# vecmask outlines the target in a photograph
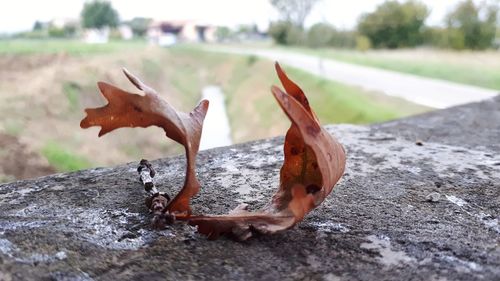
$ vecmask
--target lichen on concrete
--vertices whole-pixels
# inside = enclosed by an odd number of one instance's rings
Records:
[[[471,129],[468,122],[451,124],[448,133],[434,129],[457,112],[467,114],[500,108],[500,98],[488,101],[369,127],[346,125],[326,126],[346,147],[348,157],[346,173],[327,200],[292,230],[270,236],[261,236],[242,243],[223,238],[216,241],[209,241],[190,226],[179,223],[161,231],[153,230],[149,222],[151,218],[144,203],[145,196],[136,171],[137,162],[115,167],[93,169],[0,185],[0,280],[236,280],[498,280],[500,275],[500,233],[498,223],[500,211],[500,155],[497,146],[500,123],[471,116],[478,125]],[[198,175],[202,186],[200,194],[193,199],[194,213],[222,214],[245,202],[255,209],[265,205],[277,187],[283,155],[282,137],[200,152],[198,158]],[[157,185],[160,190],[175,194],[183,184],[184,158],[180,156],[152,161],[157,171]],[[487,122],[488,132],[476,132],[481,122]],[[480,116],[496,116],[495,113],[480,112]],[[469,134],[468,138],[457,136],[458,132]]]

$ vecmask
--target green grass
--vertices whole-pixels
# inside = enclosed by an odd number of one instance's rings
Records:
[[[5,183],[12,182],[16,180],[16,178],[14,176],[10,175],[6,175],[0,174],[0,184]]]
[[[83,157],[78,155],[67,149],[58,143],[53,141],[48,141],[44,146],[41,152],[43,156],[47,159],[49,163],[59,171],[62,172],[72,171],[84,169],[92,166],[90,161]]]
[[[22,120],[14,119],[5,119],[3,122],[3,126],[6,133],[13,136],[18,136],[23,132],[24,128],[24,123]]]
[[[450,51],[426,51],[419,55],[418,50],[414,51],[416,57],[398,55],[398,53],[405,52],[411,52],[411,50],[395,51],[390,52],[386,51],[375,51],[363,52],[346,50],[324,49],[284,48],[283,50],[303,52],[308,54],[355,64],[374,67],[389,70],[432,78],[439,79],[493,89],[500,89],[500,64],[484,64],[480,62],[488,59],[488,54],[491,54],[491,58],[499,61],[500,53],[482,53]],[[474,56],[480,57],[474,62]]]
[[[71,82],[64,82],[62,88],[63,86],[63,91],[68,101],[69,107],[71,111],[74,111],[79,108],[80,101],[79,103],[80,95],[81,88],[77,83],[69,81]]]
[[[111,41],[105,44],[88,44],[78,40],[68,39],[5,39],[0,41],[0,55],[9,54],[21,54],[25,55],[30,54],[43,54],[66,53],[72,55],[84,55],[104,53],[108,53],[118,51],[140,49],[146,47],[146,42],[142,41]]]
[[[171,56],[167,65],[162,66],[165,72],[165,80],[173,86],[179,93],[182,100],[182,104],[190,106],[184,110],[190,110],[200,101],[202,88],[209,84],[217,84],[217,75],[214,70],[219,64],[223,63],[218,56],[203,52],[189,45],[182,45],[167,49]]]
[[[162,66],[156,61],[148,58],[144,58],[142,61],[142,71],[145,76],[149,79],[155,80],[161,80],[162,70]]]
[[[500,67],[497,69],[493,69],[477,66],[453,64],[431,61],[408,61],[393,59],[370,57],[354,53],[352,54],[336,54],[332,53],[328,56],[343,61],[385,69],[427,77],[440,79],[494,89],[500,89]]]
[[[166,78],[179,93],[178,97],[182,99],[181,104],[191,107],[195,105],[199,100],[201,96],[201,90],[203,86],[203,82],[199,75],[197,67],[195,63],[188,61],[192,59],[191,58],[185,57],[180,60],[188,60],[185,64],[171,66],[174,68],[166,70]]]

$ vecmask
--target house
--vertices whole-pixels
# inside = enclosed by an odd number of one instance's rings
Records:
[[[53,19],[47,23],[48,27],[58,28],[59,29],[63,29],[69,26],[72,26],[76,28],[80,24],[78,19],[74,18],[55,18]]]
[[[109,39],[110,29],[109,27],[103,27],[105,28],[97,29],[85,29],[83,35],[83,41],[90,44],[102,44],[107,43]]]
[[[215,35],[216,27],[211,25],[199,23],[195,21],[184,20],[186,21],[157,21],[152,23],[148,29],[147,36],[150,42],[156,44],[163,46],[169,46],[181,42],[214,42],[216,39]]]
[[[121,38],[124,40],[129,40],[133,39],[133,33],[132,29],[129,25],[121,24],[117,29],[119,33]]]

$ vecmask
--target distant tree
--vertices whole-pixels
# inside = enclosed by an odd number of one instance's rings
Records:
[[[34,31],[41,31],[43,29],[43,25],[42,22],[41,22],[37,20],[36,22],[35,20],[35,22],[32,29]]]
[[[298,27],[303,29],[304,22],[314,6],[320,0],[270,0],[271,5],[278,11],[282,21],[289,22]]]
[[[151,18],[136,17],[131,20],[128,23],[135,37],[144,37],[146,34],[150,24],[152,22]]]
[[[66,23],[63,28],[65,36],[66,37],[73,37],[76,35],[78,27],[78,23],[74,22],[69,22],[71,23]]]
[[[307,42],[308,46],[315,48],[328,46],[331,41],[333,36],[336,31],[334,27],[332,25],[324,23],[317,23],[310,27],[307,34]]]
[[[358,31],[369,38],[374,47],[394,48],[403,47],[412,47],[422,43],[423,39],[422,29],[425,20],[429,14],[429,10],[425,4],[415,0],[410,0],[403,3],[393,0],[382,3],[378,6],[374,12],[362,15],[358,23]]]
[[[298,27],[294,25],[293,25],[289,28],[286,39],[288,45],[304,45],[306,41],[306,33],[305,33],[303,28]]]
[[[356,49],[359,51],[365,52],[371,48],[371,42],[369,38],[363,35],[361,35],[356,37]]]
[[[241,34],[248,34],[254,31],[254,25],[253,25],[242,24],[238,25],[236,29],[236,33]]]
[[[68,38],[73,37],[76,35],[77,27],[76,23],[67,23],[62,27],[51,25],[48,28],[48,35],[49,37],[60,38]]]
[[[99,29],[105,27],[116,27],[119,22],[119,17],[117,11],[113,8],[109,2],[97,0],[93,0],[95,1],[85,3],[81,14],[83,26],[86,28],[95,28]]]
[[[274,40],[277,44],[284,45],[297,45],[302,44],[306,41],[306,36],[303,29],[295,25],[288,21],[279,21],[271,23],[269,28],[268,33]]]
[[[307,35],[307,45],[314,48],[317,47],[325,47],[327,46],[339,48],[354,48],[356,45],[356,36],[355,32],[349,31],[339,30],[335,29],[332,25],[325,23],[319,23],[314,25],[308,30]]]
[[[484,2],[480,5],[476,5],[472,0],[466,0],[461,2],[446,16],[446,20],[449,36],[453,36],[463,41],[463,47],[470,49],[485,49],[491,47],[494,41],[497,27],[497,19],[499,7],[498,2],[489,5]],[[452,45],[452,47],[457,48],[457,47]]]
[[[233,35],[231,29],[225,26],[219,26],[221,27],[217,27],[215,34],[216,37],[219,42],[230,40]]]
[[[287,43],[287,35],[291,27],[291,23],[284,21],[280,21],[271,23],[269,28],[268,33],[274,40],[277,44],[282,45],[286,45]]]
[[[51,27],[48,28],[48,33],[49,37],[57,38],[61,38],[65,37],[65,32],[63,28],[60,28],[51,26]]]
[[[357,32],[346,30],[336,30],[333,34],[330,40],[329,45],[330,46],[338,48],[354,48],[356,45]]]
[[[500,26],[498,26],[496,31],[496,35],[493,43],[493,47],[496,49],[500,49]]]
[[[27,38],[45,38],[49,35],[48,32],[48,24],[38,20],[34,22],[34,23],[31,31],[23,32],[16,34],[17,36]]]

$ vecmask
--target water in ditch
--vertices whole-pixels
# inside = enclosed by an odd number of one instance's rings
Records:
[[[216,147],[231,145],[232,144],[231,135],[231,131],[225,104],[225,100],[224,95],[220,87],[214,86],[205,86],[202,91],[202,99],[206,99],[210,101],[209,109],[205,118],[200,145],[200,150],[208,149]]]

